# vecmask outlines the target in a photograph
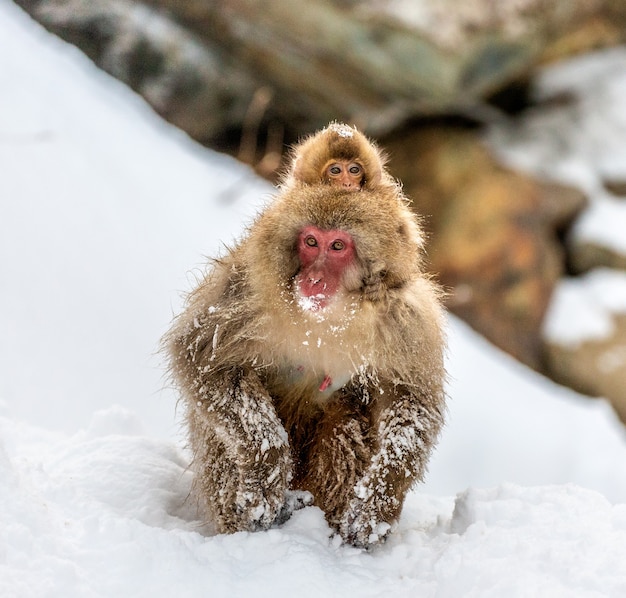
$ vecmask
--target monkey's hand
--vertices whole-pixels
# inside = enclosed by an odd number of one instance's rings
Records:
[[[382,411],[378,420],[377,433],[377,449],[363,475],[353,488],[353,495],[339,525],[339,533],[345,541],[360,547],[368,547],[384,541],[399,517],[406,492],[415,481],[422,478],[431,447],[442,423],[442,416],[436,409],[432,412],[417,404],[417,397],[408,396],[398,400]]]
[[[292,473],[292,464],[287,434],[277,416],[269,395],[253,372],[243,375],[239,373],[202,394],[189,421],[202,435],[192,434],[192,442],[195,453],[196,484],[207,509],[215,521],[219,532],[252,531],[269,528],[284,511],[288,486]]]
[[[286,501],[280,513],[274,523],[277,525],[281,525],[287,521],[295,511],[302,509],[313,504],[314,500],[313,496],[309,491],[295,490],[288,490],[286,494]]]
[[[379,260],[369,263],[366,269],[366,274],[363,279],[363,287],[362,291],[366,299],[373,301],[378,301],[384,298],[386,292],[386,288],[383,282],[383,278],[385,274],[385,263]]]

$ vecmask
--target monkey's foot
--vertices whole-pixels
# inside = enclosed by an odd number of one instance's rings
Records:
[[[303,508],[313,504],[313,496],[310,492],[301,490],[287,490],[285,503],[281,511],[274,522],[274,525],[282,525],[291,517],[292,513]]]
[[[269,529],[281,515],[289,499],[289,491],[287,487],[289,481],[291,469],[290,454],[276,450],[268,450],[263,453],[259,461],[240,471],[239,483],[235,494],[236,524],[239,530],[257,531]]]
[[[373,516],[369,509],[360,509],[356,511],[351,510],[346,513],[342,519],[339,526],[339,533],[344,541],[356,547],[363,548],[369,548],[375,545],[384,543],[392,529],[392,525]]]
[[[286,501],[286,495],[291,475],[291,458],[286,444],[271,446],[269,442],[256,452],[249,448],[247,453],[240,449],[245,444],[233,433],[229,439],[219,433],[221,429],[216,425],[208,436],[204,454],[201,460],[203,467],[197,472],[194,482],[194,490],[202,500],[219,533],[232,533],[242,531],[257,531],[269,529],[282,512]],[[242,455],[248,458],[247,462]]]
[[[401,503],[388,487],[370,472],[355,486],[353,497],[339,521],[338,530],[344,541],[358,547],[367,548],[384,542],[394,526],[401,509]]]
[[[236,519],[234,524],[229,531],[240,531],[244,530],[254,532],[269,529],[276,518],[277,514],[281,512],[281,505],[279,500],[271,496],[264,496],[260,493],[255,493],[247,491],[238,495],[235,507]]]

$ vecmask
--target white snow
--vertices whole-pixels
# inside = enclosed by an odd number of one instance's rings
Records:
[[[542,378],[500,353],[454,318],[450,318],[450,419],[431,465],[427,483],[409,495],[402,517],[387,543],[369,553],[339,545],[316,507],[303,508],[281,527],[257,534],[208,536],[187,498],[190,485],[187,454],[175,420],[175,395],[166,385],[156,352],[159,338],[180,306],[179,292],[191,288],[194,270],[235,236],[272,190],[235,161],[202,149],[178,131],[160,121],[140,99],[93,67],[79,52],[43,31],[8,0],[0,0],[0,245],[0,597],[46,597],[237,596],[479,597],[492,596],[625,596],[626,587],[626,441],[623,429],[606,403],[583,398]]]
[[[180,303],[180,292],[189,289],[193,270],[203,266],[205,255],[213,255],[240,233],[242,217],[253,214],[272,189],[259,183],[249,170],[222,156],[205,152],[177,130],[163,126],[138,97],[128,93],[121,84],[99,72],[77,50],[44,33],[7,1],[0,3],[2,51],[0,58],[0,235],[3,325],[0,341],[3,371],[12,373],[0,379],[0,397],[13,403],[13,415],[68,431],[87,423],[94,408],[105,408],[115,401],[143,412],[142,420],[153,429],[172,431],[172,398],[159,393],[167,381],[159,379],[158,340]]]
[[[626,314],[626,272],[602,268],[598,268],[580,277],[562,279],[557,286],[547,314],[544,329],[545,339],[564,346],[577,346],[582,340],[601,339],[610,337],[614,330],[613,318],[614,314]]]
[[[354,133],[352,129],[348,126],[341,124],[335,123],[331,123],[327,128],[335,132],[340,136],[344,138],[349,138],[353,137]]]

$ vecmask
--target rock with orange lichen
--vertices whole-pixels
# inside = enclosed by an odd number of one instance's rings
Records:
[[[385,143],[391,156],[391,172],[403,181],[406,194],[411,197],[418,212],[425,215],[427,228],[432,232],[428,249],[429,265],[449,291],[447,306],[498,346],[532,367],[540,368],[542,356],[541,325],[556,282],[564,273],[564,254],[557,233],[567,226],[585,203],[585,198],[579,191],[563,186],[543,183],[502,166],[490,154],[475,131],[453,127],[419,129]]]

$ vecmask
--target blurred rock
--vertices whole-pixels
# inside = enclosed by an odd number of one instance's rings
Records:
[[[577,274],[585,273],[595,268],[602,267],[606,267],[621,270],[626,270],[626,255],[621,253],[610,247],[590,242],[578,241],[574,241],[568,249],[570,269]]]
[[[417,211],[425,216],[427,228],[432,232],[428,249],[431,268],[450,292],[447,303],[450,309],[463,318],[495,344],[532,367],[540,369],[542,354],[540,332],[542,321],[555,284],[564,271],[564,255],[556,234],[569,224],[585,204],[585,197],[577,190],[553,184],[544,184],[503,167],[489,154],[476,131],[450,127],[420,129],[384,142],[391,158],[390,165],[392,173],[403,181],[406,193],[411,197]]]
[[[594,269],[605,267],[620,270],[626,270],[626,251],[617,249],[608,242],[596,241],[575,238],[567,243],[568,263],[571,271],[576,274],[582,274]],[[626,201],[626,181],[620,178],[607,178],[602,181],[604,189],[609,193],[613,201],[618,202]]]
[[[237,0],[141,0],[15,0],[48,28],[84,49],[100,65],[144,95],[157,111],[202,141],[218,139],[231,128],[244,129],[250,119],[247,107],[254,103],[253,93],[256,88],[266,88],[271,99],[256,114],[252,128],[278,121],[282,128],[298,135],[318,128],[335,119],[350,121],[371,135],[382,136],[416,115],[480,111],[486,97],[512,81],[527,75],[539,62],[624,39],[626,9],[613,0],[518,0],[513,2],[438,0],[365,0],[359,3],[342,0]]]
[[[609,337],[597,340],[589,340],[575,346],[568,346],[547,342],[545,349],[545,356],[548,375],[556,381],[588,395],[603,397],[611,402],[621,419],[626,423],[626,315],[616,313],[613,317],[614,331]]]
[[[147,100],[159,114],[201,142],[213,142],[230,129],[238,129],[245,118],[257,90],[261,85],[254,75],[210,40],[200,38],[157,11],[132,0],[101,0],[97,2],[85,2],[81,0],[18,0],[17,4],[21,5],[50,30],[81,49],[101,68],[130,86]]]
[[[623,44],[626,39],[625,25],[626,21],[626,5],[620,0],[613,2],[609,0],[601,3],[596,12],[562,35],[556,37],[546,48],[542,54],[541,63],[547,63],[556,62],[576,55],[599,49]]]
[[[623,198],[626,197],[626,181],[622,179],[607,178],[603,181],[603,185],[608,192],[617,197]]]

